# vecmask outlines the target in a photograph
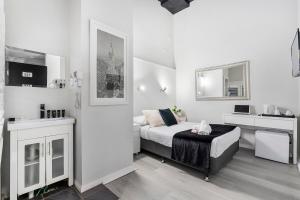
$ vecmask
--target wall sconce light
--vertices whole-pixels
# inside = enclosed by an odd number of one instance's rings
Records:
[[[139,85],[141,86],[138,86],[137,90],[141,92],[145,92],[146,88],[144,85]]]
[[[165,86],[163,87],[161,87],[160,91],[164,93],[166,93],[167,87]]]

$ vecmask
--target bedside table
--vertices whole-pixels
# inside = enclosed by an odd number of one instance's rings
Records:
[[[140,130],[141,126],[137,124],[134,123],[133,126],[133,152],[134,154],[138,154],[140,151]]]

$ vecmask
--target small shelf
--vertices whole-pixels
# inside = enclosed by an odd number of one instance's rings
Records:
[[[65,156],[63,155],[53,155],[52,158],[53,160],[57,159],[62,158]]]
[[[30,161],[32,162],[27,162],[25,163],[25,167],[26,167],[39,164],[41,163],[38,161]]]

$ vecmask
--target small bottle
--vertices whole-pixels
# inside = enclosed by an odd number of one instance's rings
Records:
[[[56,118],[56,110],[52,110],[52,118]]]
[[[45,104],[40,104],[40,118],[43,119],[45,118]]]
[[[62,112],[62,116],[64,119],[65,115],[65,110],[63,108]]]
[[[61,116],[61,110],[57,110],[57,117],[60,118]]]
[[[47,118],[51,118],[51,111],[49,110],[47,110]]]

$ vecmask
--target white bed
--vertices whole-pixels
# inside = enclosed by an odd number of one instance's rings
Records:
[[[186,122],[181,122],[181,123],[169,127],[165,126],[157,127],[150,127],[149,125],[143,126],[141,127],[140,132],[141,138],[155,142],[168,147],[172,147],[172,140],[174,135],[179,132],[187,130],[192,129],[193,125],[197,124],[198,123]],[[211,149],[210,156],[214,158],[218,158],[219,156],[223,154],[223,152],[233,144],[239,140],[241,132],[240,127],[239,129],[238,127],[233,130],[232,131],[218,137],[214,138],[211,145]]]

